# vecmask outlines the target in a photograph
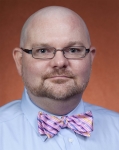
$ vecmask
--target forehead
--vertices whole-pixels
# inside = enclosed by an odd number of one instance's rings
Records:
[[[45,16],[41,17],[38,19],[34,19],[29,25],[27,29],[27,36],[26,45],[28,45],[32,46],[36,44],[39,45],[37,44],[43,43],[50,44],[53,46],[55,46],[57,43],[57,46],[60,46],[61,43],[64,44],[75,41],[81,42],[85,44],[87,41],[87,34],[85,30],[83,22],[81,22],[76,18],[75,17],[70,15],[71,16],[66,16],[60,17],[56,16],[52,18],[50,17]]]

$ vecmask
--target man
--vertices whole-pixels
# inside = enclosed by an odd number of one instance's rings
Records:
[[[0,111],[0,150],[67,150],[119,150],[119,114],[84,102],[81,98],[84,91],[88,83],[90,75],[92,63],[95,55],[95,48],[91,46],[88,30],[83,20],[73,11],[63,7],[50,6],[40,10],[31,16],[26,22],[23,27],[21,35],[20,46],[19,48],[14,48],[13,55],[17,68],[18,72],[22,77],[25,87],[25,89],[21,100],[14,101],[2,107]]]

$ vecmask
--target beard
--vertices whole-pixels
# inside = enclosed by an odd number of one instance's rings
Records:
[[[79,83],[77,82],[76,78],[73,74],[72,72],[68,71],[64,68],[62,69],[55,69],[51,72],[46,72],[40,76],[40,80],[38,81],[35,80],[31,82],[28,79],[25,74],[24,69],[22,69],[22,77],[25,85],[28,91],[29,90],[34,96],[39,97],[46,97],[50,99],[58,100],[63,101],[61,100],[66,100],[78,94],[82,94],[86,87],[88,83],[89,79],[89,76],[87,80],[88,81],[83,81]],[[57,76],[66,76],[66,78],[62,79],[57,79],[57,78],[52,80],[53,76],[54,77]]]

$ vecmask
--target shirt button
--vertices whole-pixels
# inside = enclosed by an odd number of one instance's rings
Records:
[[[73,141],[73,139],[71,138],[69,138],[69,142],[72,143]]]

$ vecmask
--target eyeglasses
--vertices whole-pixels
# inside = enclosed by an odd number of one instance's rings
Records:
[[[32,48],[32,50],[21,48],[23,51],[29,54],[32,54],[32,57],[36,59],[50,59],[54,58],[57,51],[62,51],[65,58],[70,59],[78,59],[83,58],[87,55],[86,54],[90,52],[90,49],[87,49],[83,46],[74,46],[70,47],[66,47],[62,49],[56,49],[52,47],[36,47]]]

